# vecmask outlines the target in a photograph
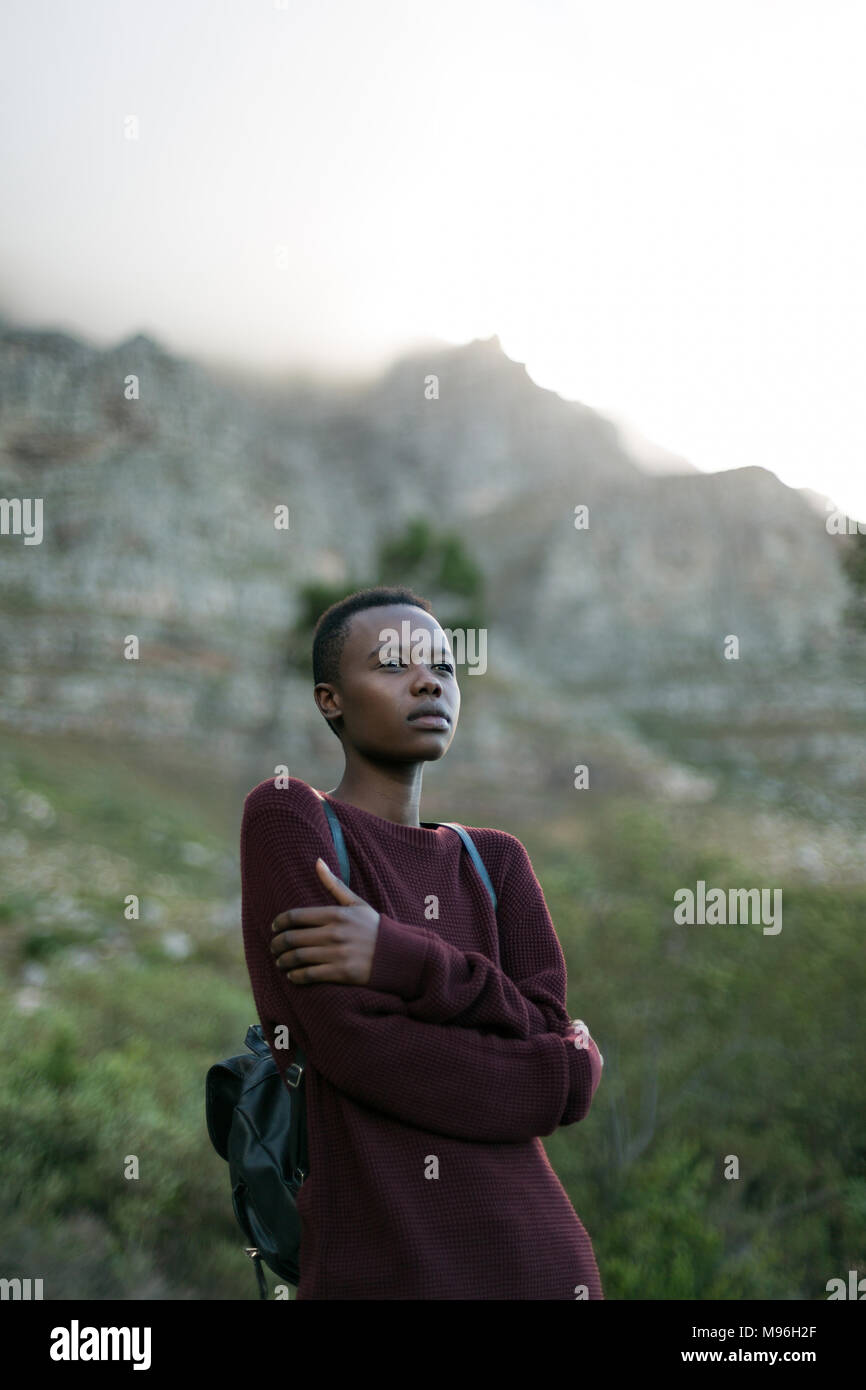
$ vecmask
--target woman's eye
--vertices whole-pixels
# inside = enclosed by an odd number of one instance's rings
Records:
[[[380,666],[384,668],[402,668],[407,664],[395,658],[379,662]],[[443,669],[452,674],[454,673],[454,667],[449,663],[444,662],[442,663],[437,663],[437,668]]]

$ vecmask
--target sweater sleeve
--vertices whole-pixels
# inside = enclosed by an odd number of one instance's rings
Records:
[[[420,1020],[486,1029],[502,1036],[525,1039],[540,1033],[570,1033],[570,1021],[566,1006],[566,964],[542,890],[523,844],[510,835],[511,852],[499,891],[497,912],[501,968],[481,952],[460,950],[426,928],[410,925],[381,913],[369,987],[396,993],[407,1002],[409,1016]]]
[[[543,1033],[562,1035],[568,1049],[569,1089],[560,1125],[567,1126],[585,1118],[601,1079],[603,1061],[592,1037],[585,1049],[575,1048],[566,1001],[567,974],[564,956],[540,885],[523,844],[511,836],[512,853],[497,896],[501,969],[482,952],[463,952],[427,929],[381,915],[369,987],[391,991],[405,1000],[409,1017],[436,1023],[454,1022],[461,1026],[488,1030],[505,1037],[526,1039]]]
[[[318,854],[338,873],[333,845],[322,831],[277,800],[253,814],[246,799],[241,830],[242,913],[245,953],[259,1016],[276,1065],[282,1072],[289,1058],[274,1046],[274,1027],[282,1022],[299,1039],[312,1066],[339,1090],[375,1110],[428,1131],[462,1139],[495,1142],[519,1142],[551,1133],[564,1122],[578,1099],[589,1108],[589,1053],[572,1047],[563,1036],[548,1031],[523,1040],[484,1035],[470,1028],[426,1022],[409,1017],[406,1003],[395,994],[339,983],[294,984],[280,971],[270,950],[271,922],[279,912],[291,907],[325,904],[327,895],[314,868]]]

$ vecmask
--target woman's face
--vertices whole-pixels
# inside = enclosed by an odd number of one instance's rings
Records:
[[[460,693],[452,654],[446,635],[432,614],[410,605],[391,605],[363,610],[351,616],[348,636],[340,657],[340,683],[316,685],[316,699],[325,714],[342,716],[340,730],[343,744],[378,760],[403,762],[439,760],[447,750],[454,735],[460,708]],[[419,719],[419,712],[433,706],[447,722]]]

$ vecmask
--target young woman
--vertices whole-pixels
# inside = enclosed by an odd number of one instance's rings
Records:
[[[343,747],[345,766],[339,785],[326,795],[341,824],[349,857],[351,889],[341,883],[334,846],[320,795],[299,778],[263,781],[246,796],[241,832],[244,948],[256,1007],[277,1067],[284,1071],[288,1052],[273,1041],[278,1023],[296,1035],[308,1059],[305,1077],[310,1173],[297,1196],[302,1229],[298,1299],[603,1299],[592,1243],[547,1157],[540,1137],[585,1118],[600,1080],[603,1061],[585,1025],[566,1016],[566,962],[525,847],[512,834],[490,828],[470,830],[497,896],[496,909],[457,832],[444,826],[434,829],[418,820],[423,767],[445,755],[454,735],[461,703],[450,647],[426,600],[404,587],[361,590],[329,608],[318,621],[313,644],[314,698]],[[390,645],[388,633],[411,634],[411,644]]]

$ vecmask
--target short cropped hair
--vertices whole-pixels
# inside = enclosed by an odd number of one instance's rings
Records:
[[[333,604],[320,615],[313,633],[312,659],[314,684],[324,683],[339,684],[341,655],[349,634],[350,620],[354,614],[375,607],[397,605],[409,605],[420,608],[432,615],[432,607],[428,600],[406,587],[375,586],[356,591]],[[332,720],[326,720],[338,739],[340,735]]]

